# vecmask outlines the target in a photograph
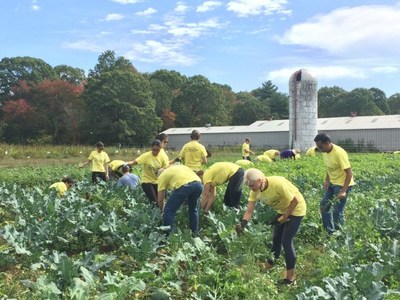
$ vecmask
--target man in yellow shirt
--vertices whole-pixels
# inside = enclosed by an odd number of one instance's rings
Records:
[[[63,197],[68,189],[73,186],[74,182],[72,178],[68,177],[64,177],[60,182],[57,182],[53,184],[48,188],[53,189],[55,189],[60,197]]]
[[[200,132],[194,129],[190,135],[191,141],[185,144],[182,148],[179,154],[180,159],[183,160],[185,166],[189,167],[192,171],[196,172],[202,169],[202,164],[207,164],[207,152],[204,146],[199,143],[200,136]]]
[[[248,138],[246,138],[242,146],[242,158],[245,160],[247,160],[251,161],[250,154],[253,154],[254,156],[254,152],[250,150],[250,139]]]
[[[247,170],[244,176],[244,182],[250,188],[250,192],[247,209],[240,223],[236,227],[238,234],[242,231],[252,216],[256,206],[256,201],[259,200],[268,205],[278,213],[277,220],[270,224],[274,226],[274,230],[272,250],[275,260],[279,258],[282,246],[284,250],[286,266],[286,278],[279,282],[287,285],[294,284],[295,278],[295,269],[296,257],[293,242],[295,236],[306,213],[306,203],[300,191],[289,181],[283,177],[279,176],[271,176],[267,177],[258,169],[252,168]],[[274,259],[268,259],[265,265],[265,269],[271,269],[274,263]]]
[[[203,190],[203,187],[201,183],[201,179],[189,168],[183,165],[172,165],[162,171],[158,178],[158,205],[163,211],[163,220],[165,226],[170,226],[169,233],[173,230],[176,213],[183,203],[186,201],[188,205],[190,227],[195,236],[199,230],[199,220],[198,211],[199,199]],[[164,205],[164,201],[166,193],[166,190],[172,190],[169,198]]]
[[[103,143],[99,141],[96,145],[97,149],[91,152],[86,162],[82,164],[79,165],[79,169],[87,165],[91,162],[92,164],[92,181],[93,183],[97,183],[99,179],[106,181],[109,179],[108,168],[108,164],[110,161],[108,154],[104,151],[104,145]]]
[[[244,171],[241,167],[233,163],[229,162],[219,162],[214,164],[203,173],[202,178],[204,187],[203,196],[201,202],[201,207],[206,214],[213,205],[215,201],[216,193],[216,187],[223,184],[228,183],[224,197],[224,204],[229,207],[234,207],[239,208],[242,194],[242,185],[243,181]]]
[[[327,173],[325,178],[324,187],[325,193],[323,198],[320,203],[321,216],[324,228],[330,233],[332,233],[344,225],[344,210],[347,202],[347,198],[352,189],[354,182],[352,171],[349,160],[348,155],[344,149],[339,146],[332,143],[330,137],[325,133],[319,133],[314,139],[317,147],[323,154],[323,158]]]

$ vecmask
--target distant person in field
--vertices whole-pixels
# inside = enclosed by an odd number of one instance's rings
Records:
[[[131,188],[136,188],[139,184],[140,180],[138,176],[132,173],[130,173],[130,166],[126,164],[122,167],[123,176],[120,177],[117,182],[116,186],[119,187],[123,187],[127,186]]]
[[[99,180],[107,181],[109,178],[108,168],[108,164],[110,161],[108,154],[104,151],[104,145],[103,143],[99,141],[96,145],[96,150],[92,151],[89,156],[86,162],[83,163],[79,165],[80,168],[84,167],[90,163],[92,163],[92,182],[96,184]]]
[[[327,173],[325,178],[324,187],[325,193],[323,198],[320,203],[320,207],[323,225],[330,234],[344,225],[344,212],[349,193],[351,192],[354,181],[352,171],[347,152],[344,149],[337,145],[332,143],[330,137],[325,133],[319,133],[314,139],[317,147],[322,154]]]
[[[271,150],[266,150],[263,154],[263,155],[268,156],[271,160],[275,161],[280,156],[280,152],[278,150],[274,149],[269,149]]]
[[[182,165],[173,165],[160,171],[158,179],[158,206],[163,210],[163,220],[165,226],[170,226],[169,233],[174,230],[174,226],[176,213],[183,204],[187,202],[189,223],[191,229],[194,235],[197,235],[199,231],[199,217],[198,212],[199,200],[203,190],[201,180],[195,172],[186,166]],[[164,206],[164,198],[165,200],[167,190],[172,190],[172,191]]]
[[[191,141],[185,144],[182,148],[179,154],[179,158],[183,161],[184,165],[190,168],[192,171],[196,172],[202,169],[202,164],[206,164],[208,155],[207,151],[203,145],[199,143],[200,136],[200,132],[194,129],[190,135]]]
[[[257,200],[259,200],[268,205],[273,209],[277,211],[278,214],[271,223],[274,227],[273,242],[271,250],[274,257],[267,260],[265,264],[265,269],[268,270],[272,268],[276,259],[280,257],[282,247],[283,246],[286,265],[286,277],[280,282],[281,284],[290,285],[295,283],[295,272],[296,256],[293,242],[294,238],[298,231],[303,218],[306,213],[306,203],[300,191],[289,181],[283,177],[279,176],[270,176],[266,177],[260,170],[253,168],[247,170],[244,176],[244,182],[250,189],[249,200],[246,211],[240,223],[236,225],[236,232],[241,233],[251,218],[255,209]]]
[[[128,163],[122,160],[114,160],[109,163],[109,175],[110,179],[112,179],[117,180],[123,176],[123,174],[122,167]]]
[[[48,188],[53,189],[54,189],[57,191],[58,195],[62,197],[64,196],[66,191],[74,185],[74,180],[70,177],[65,177],[59,182],[54,183]]]
[[[253,162],[248,160],[241,159],[236,161],[235,160],[235,164],[236,164],[242,167],[247,167],[254,166],[254,163]]]
[[[250,150],[250,144],[251,142],[249,138],[246,138],[242,146],[242,157],[244,160],[248,160],[251,161],[251,159],[250,154],[254,155],[254,152]]]
[[[151,151],[146,152],[144,153],[134,160],[127,163],[131,166],[136,165],[141,165],[142,167],[141,185],[143,190],[150,202],[156,204],[157,202],[157,173],[159,169],[168,167],[169,164],[167,156],[161,154],[161,144],[160,140],[154,140],[151,144]]]
[[[254,160],[255,163],[260,162],[272,163],[273,161],[269,156],[262,154],[264,155],[258,155]]]
[[[300,150],[296,148],[297,149],[287,149],[281,152],[280,153],[280,158],[283,159],[293,159],[295,160],[297,155],[300,154]]]
[[[317,147],[310,147],[307,151],[305,155],[305,156],[312,157],[316,156],[316,155],[319,151]]]
[[[224,204],[229,207],[239,208],[242,194],[242,187],[244,171],[241,167],[236,164],[229,162],[217,162],[207,169],[204,172],[201,176],[204,187],[203,196],[201,202],[201,207],[206,214],[209,211],[213,205],[215,201],[217,186],[222,185],[228,182],[228,184],[224,196]]]

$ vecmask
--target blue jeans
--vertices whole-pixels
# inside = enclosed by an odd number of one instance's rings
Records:
[[[328,233],[332,233],[339,228],[344,225],[344,210],[347,202],[347,198],[353,187],[349,186],[346,192],[346,197],[342,199],[338,199],[337,196],[343,187],[341,186],[330,183],[325,193],[323,198],[320,202],[320,207],[323,226],[328,232]],[[333,213],[332,210],[332,206],[333,208]]]
[[[202,193],[203,189],[202,182],[194,181],[180,187],[172,192],[164,207],[164,213],[163,217],[165,226],[170,226],[169,232],[172,231],[177,211],[186,200],[187,198],[188,208],[188,214],[191,231],[195,234],[197,234],[199,230],[199,218],[198,213],[199,199]]]

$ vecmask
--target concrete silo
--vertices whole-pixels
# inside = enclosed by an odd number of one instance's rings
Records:
[[[317,97],[317,80],[314,74],[312,74],[308,69],[301,69],[293,73],[290,78],[289,85],[289,145],[293,148],[299,148],[302,152],[315,145],[313,140],[317,133],[318,102]]]

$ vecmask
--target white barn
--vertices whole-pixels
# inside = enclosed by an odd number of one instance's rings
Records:
[[[289,148],[289,120],[272,120],[270,121],[258,121],[246,126],[219,126],[180,128],[171,128],[163,132],[169,135],[169,148],[178,150],[184,144],[190,140],[190,133],[196,129],[201,133],[201,143],[207,147],[225,147],[242,145],[246,137],[251,139],[251,148],[262,149],[272,148],[280,150]],[[326,132],[331,138],[334,143],[339,141],[350,140],[355,144],[362,143],[373,147],[380,151],[386,152],[400,150],[400,115],[387,115],[383,116],[366,116],[323,118],[318,118],[317,127],[318,132]],[[303,151],[307,149],[300,149]]]

